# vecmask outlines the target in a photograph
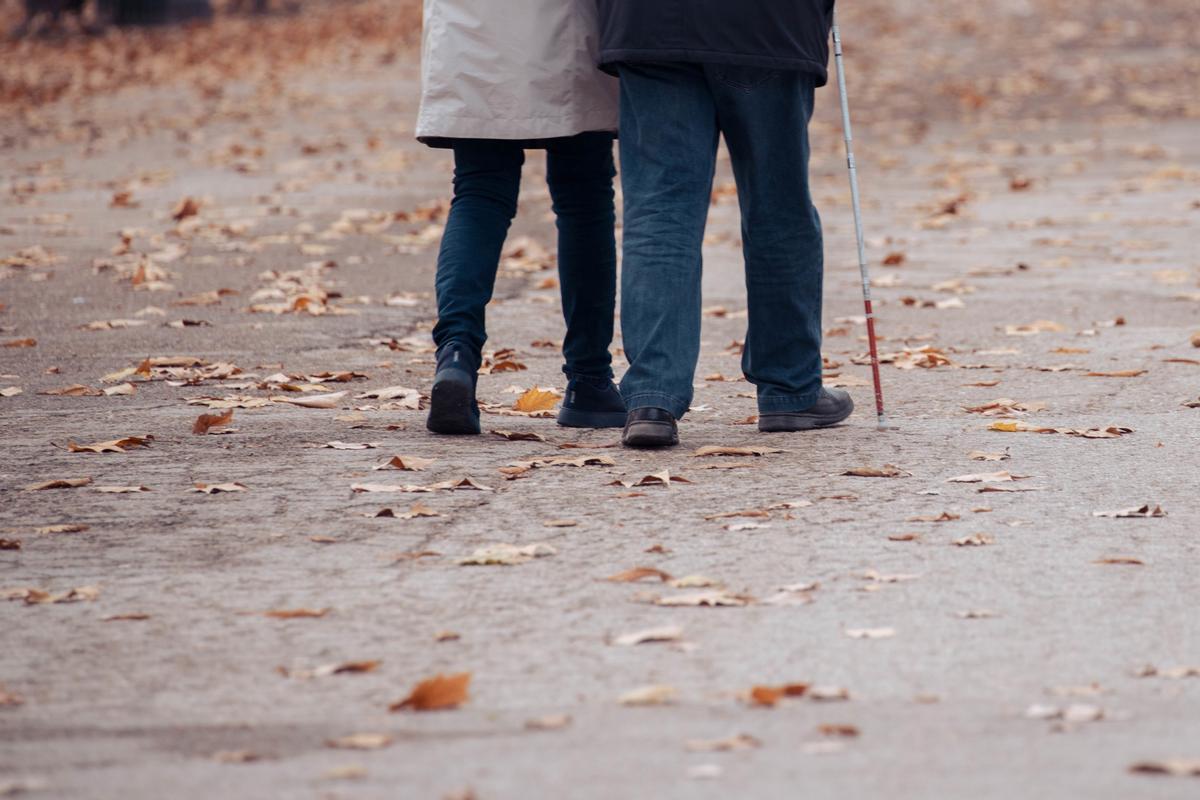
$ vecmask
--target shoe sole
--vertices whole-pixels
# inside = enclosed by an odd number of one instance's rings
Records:
[[[639,448],[658,448],[678,445],[679,441],[676,429],[669,424],[654,422],[638,422],[628,427],[622,439],[623,444],[628,447]]]
[[[611,412],[585,411],[573,408],[561,407],[557,417],[557,424],[564,427],[581,428],[623,428],[627,420],[627,415],[625,411]]]
[[[846,420],[855,411],[852,405],[845,413],[833,418],[787,416],[777,419],[765,419],[760,415],[758,426],[759,432],[797,432],[825,428],[837,425]]]
[[[474,412],[474,400],[472,383],[469,375],[461,370],[446,370],[435,381],[431,391],[431,404],[426,426],[428,430],[434,433],[446,435],[477,435],[481,433],[480,423]]]

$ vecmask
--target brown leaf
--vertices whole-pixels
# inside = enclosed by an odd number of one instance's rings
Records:
[[[144,621],[150,619],[151,615],[147,613],[137,612],[127,613],[107,616],[101,619],[105,622],[122,621]]]
[[[468,699],[468,689],[472,673],[464,672],[451,675],[439,674],[418,683],[406,698],[389,705],[389,710],[395,712],[410,708],[415,711],[431,711],[457,708]]]
[[[82,477],[80,478],[58,479],[49,480],[39,483],[27,485],[25,491],[35,491],[70,488],[77,488],[91,484],[93,479],[90,477]]]
[[[614,644],[620,646],[633,646],[646,643],[653,643],[672,642],[680,640],[683,634],[682,628],[674,626],[661,627],[643,630],[619,636],[612,640]]]
[[[1144,761],[1135,763],[1128,768],[1129,773],[1153,775],[1165,775],[1179,777],[1200,777],[1200,758],[1195,759],[1168,759],[1157,761]]]
[[[698,449],[693,453],[693,457],[722,456],[760,456],[785,452],[778,448],[759,446],[705,446]]]
[[[504,439],[511,441],[535,441],[544,442],[548,440],[542,435],[535,432],[519,432],[507,430],[492,430],[491,433]]]
[[[534,543],[529,545],[519,546],[508,544],[495,544],[476,549],[472,555],[462,558],[457,562],[461,565],[500,565],[505,566],[522,564],[537,558],[555,555],[558,551],[546,543]]]
[[[887,537],[889,541],[898,542],[903,542],[920,541],[920,533],[900,533],[898,534],[891,534]]]
[[[195,421],[191,432],[196,435],[203,435],[209,433],[211,428],[225,426],[232,422],[235,410],[231,408],[220,414],[201,414]]]
[[[666,470],[661,472],[647,475],[630,485],[635,487],[650,486],[663,486],[670,489],[672,482],[683,483],[691,483],[691,481],[680,476],[673,476]]]
[[[646,578],[654,578],[662,582],[667,582],[672,579],[669,574],[659,569],[648,567],[637,567],[609,576],[603,579],[608,582],[627,583],[642,581]]]
[[[81,452],[104,453],[108,452],[123,453],[130,449],[140,447],[149,447],[155,438],[151,435],[140,437],[134,436],[111,441],[80,445],[68,440],[67,450],[71,452]]]
[[[343,391],[324,394],[298,397],[274,396],[269,398],[272,402],[289,404],[307,408],[322,409],[330,409],[337,408],[347,392]]]
[[[184,197],[175,204],[170,213],[171,218],[177,222],[198,214],[200,209],[200,205],[198,201],[191,197]]]
[[[331,609],[327,607],[318,609],[303,608],[287,609],[274,609],[264,612],[265,616],[276,619],[317,618],[325,617],[329,613]]]
[[[867,466],[854,468],[847,470],[841,474],[846,476],[850,476],[872,478],[890,478],[911,477],[911,474],[891,464],[887,464],[879,468]]]
[[[860,736],[860,731],[856,726],[848,724],[820,724],[817,730],[820,735],[831,737],[835,737],[854,738]]]
[[[102,390],[79,384],[39,391],[39,394],[53,396],[103,396],[104,392]]]
[[[328,740],[325,743],[327,747],[338,749],[369,750],[380,749],[389,745],[395,740],[391,735],[376,733],[358,733],[346,736]]]
[[[1167,513],[1158,505],[1151,506],[1148,504],[1138,507],[1133,507],[1110,511],[1099,511],[1093,512],[1093,517],[1126,518],[1159,518],[1167,516]]]
[[[912,522],[930,522],[937,523],[954,521],[961,519],[960,515],[950,512],[943,512],[939,515],[933,516],[922,516],[910,517],[905,521]]]
[[[397,455],[382,464],[377,465],[372,469],[379,470],[422,471],[434,463],[437,459],[423,458],[414,456],[402,455]]]
[[[198,493],[209,494],[240,492],[247,491],[249,487],[237,482],[226,482],[228,483],[212,484],[197,483],[189,491]]]
[[[21,549],[21,541],[14,539],[0,538],[0,551],[7,550],[11,550],[13,551]]]
[[[991,535],[984,533],[976,533],[974,534],[956,539],[952,542],[956,546],[964,547],[983,546],[994,544],[994,539]]]
[[[1112,556],[1099,559],[1093,563],[1104,565],[1145,565],[1145,562],[1139,558],[1131,556]]]
[[[625,693],[618,698],[619,704],[627,706],[649,706],[668,705],[674,703],[678,696],[678,692],[674,687],[666,685],[651,685],[638,688]]]
[[[946,479],[947,483],[990,483],[1009,482],[1026,479],[1030,476],[1014,475],[1006,471],[999,471],[992,473],[969,474],[957,476]]]
[[[35,532],[42,535],[66,533],[74,533],[85,532],[89,530],[90,526],[86,524],[74,523],[67,523],[63,524],[49,525],[35,528]]]
[[[1094,377],[1123,378],[1129,378],[1140,377],[1148,372],[1144,369],[1138,370],[1126,370],[1103,372],[1088,372],[1085,376]]]
[[[543,390],[535,386],[521,394],[514,403],[512,408],[516,411],[529,413],[533,412],[546,411],[553,409],[559,400],[559,396],[552,391]]]
[[[571,716],[567,714],[554,714],[526,720],[523,727],[527,730],[542,731],[558,730],[569,726],[572,720]]]
[[[655,600],[655,605],[669,607],[740,607],[745,606],[753,602],[753,598],[741,595],[734,595],[722,590],[713,590],[661,597]]]
[[[791,683],[777,686],[756,685],[749,690],[744,697],[745,701],[751,705],[767,707],[774,707],[781,700],[786,697],[800,697],[806,694],[810,688],[810,684],[804,683]]]
[[[728,752],[759,748],[762,744],[760,740],[748,734],[739,734],[724,739],[710,740],[703,740],[693,739],[685,741],[685,749],[690,752]]]
[[[1009,460],[1011,456],[1007,450],[1000,452],[976,451],[971,451],[966,455],[969,459],[977,461],[1004,461]]]

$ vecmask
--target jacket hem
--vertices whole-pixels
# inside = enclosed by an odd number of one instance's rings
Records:
[[[710,63],[803,71],[817,75],[817,86],[825,85],[828,80],[828,69],[826,64],[811,59],[694,49],[605,49],[600,54],[600,68],[610,74],[617,75],[616,65],[620,63],[671,62],[685,62]]]

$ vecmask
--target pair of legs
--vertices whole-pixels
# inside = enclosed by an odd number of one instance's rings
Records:
[[[693,398],[693,381],[700,345],[702,248],[720,135],[724,135],[736,180],[741,214],[749,319],[742,362],[743,373],[756,387],[760,416],[808,411],[822,399],[821,320],[823,257],[821,225],[808,187],[808,125],[813,109],[815,77],[802,72],[709,64],[622,64],[621,68],[621,155],[624,196],[624,255],[622,281],[622,331],[630,366],[620,385],[631,414],[641,408],[664,409],[676,420],[684,416]]]
[[[532,143],[547,150],[547,178],[558,229],[558,261],[563,311],[567,327],[563,346],[564,370],[572,380],[567,400],[582,394],[585,406],[593,393],[611,392],[611,346],[615,305],[616,256],[613,178],[615,174],[611,133],[595,132]],[[454,141],[454,194],[439,252],[436,281],[438,320],[432,334],[438,349],[439,375],[448,364],[471,378],[469,404],[477,419],[474,403],[474,381],[486,338],[485,307],[491,301],[501,251],[516,210],[527,142],[465,139]],[[605,411],[623,421],[623,407],[614,393],[617,407]],[[454,392],[442,394],[458,398],[466,389],[460,385]],[[434,412],[440,411],[435,382]],[[460,411],[443,403],[441,411]],[[433,412],[429,428],[436,430]],[[472,430],[442,430],[446,432],[476,432]],[[586,424],[588,417],[575,417]]]

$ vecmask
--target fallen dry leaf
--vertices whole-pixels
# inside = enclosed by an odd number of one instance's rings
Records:
[[[1010,459],[1011,457],[1008,451],[998,452],[979,451],[971,451],[966,455],[969,459],[977,461],[1005,461]]]
[[[740,595],[731,594],[724,591],[707,591],[661,597],[655,600],[655,605],[669,607],[738,607],[745,606],[752,602],[752,598]]]
[[[992,483],[1009,482],[1026,479],[1031,476],[1014,475],[1006,471],[999,471],[992,473],[970,474],[957,476],[946,479],[947,483]]]
[[[830,737],[855,738],[860,735],[860,731],[856,726],[848,724],[822,724],[818,726],[817,731],[820,735]]]
[[[363,442],[351,443],[339,441],[330,441],[319,446],[323,449],[331,449],[345,451],[353,451],[373,449],[377,449],[380,444],[372,442]]]
[[[1130,428],[1112,426],[1096,429],[1058,428],[1033,425],[1019,421],[999,421],[990,424],[987,430],[1002,432],[1028,432],[1044,434],[1061,434],[1085,438],[1105,439],[1110,438],[1118,438],[1134,431]]]
[[[724,739],[707,740],[693,739],[685,741],[685,749],[690,752],[731,752],[758,748],[762,745],[761,741],[748,734],[738,734]]]
[[[1129,773],[1153,775],[1162,775],[1178,777],[1200,777],[1200,758],[1188,759],[1180,758],[1151,761],[1143,761],[1132,764],[1128,769]]]
[[[1142,506],[1109,511],[1097,511],[1093,512],[1093,517],[1122,518],[1161,518],[1168,515],[1159,505],[1152,506],[1147,504]]]
[[[691,481],[680,476],[671,475],[666,469],[664,471],[644,476],[637,481],[628,485],[636,487],[653,486],[663,486],[670,489],[672,483],[691,483]]]
[[[53,396],[71,396],[75,397],[86,396],[103,396],[103,391],[95,388],[79,384],[40,391],[39,394]]]
[[[197,483],[189,491],[198,493],[209,494],[240,492],[247,491],[249,487],[237,482],[226,482],[228,483],[212,484]]]
[[[269,398],[272,402],[289,404],[307,408],[322,409],[335,409],[348,392],[342,391],[306,397],[273,396]]]
[[[627,706],[652,706],[673,704],[678,696],[678,691],[673,687],[666,685],[651,685],[638,688],[622,694],[618,699],[619,704]]]
[[[87,532],[90,528],[90,525],[78,523],[65,523],[38,527],[34,529],[36,533],[44,535],[54,534]]]
[[[25,486],[25,491],[37,491],[70,488],[77,488],[91,484],[93,479],[90,477],[80,477],[82,478],[55,479]]]
[[[648,567],[636,567],[604,578],[605,581],[619,583],[626,583],[637,582],[649,578],[653,578],[663,582],[667,582],[671,580],[671,576],[667,573],[659,569]]]
[[[869,466],[854,468],[844,471],[841,475],[850,476],[872,478],[892,478],[911,477],[911,474],[891,464],[886,464],[882,467],[869,467]]]
[[[930,522],[937,523],[955,521],[961,519],[960,515],[950,512],[944,512],[935,516],[917,516],[908,518],[906,522]]]
[[[196,435],[203,435],[208,433],[212,428],[226,426],[232,422],[234,414],[234,409],[230,408],[223,413],[219,414],[201,414],[195,421],[191,432]]]
[[[276,619],[317,618],[323,618],[330,612],[330,608],[326,607],[318,609],[303,608],[287,609],[274,609],[263,612],[265,616]]]
[[[719,456],[761,456],[785,452],[778,448],[759,446],[705,446],[694,451],[693,457]]]
[[[380,470],[422,471],[434,463],[436,459],[416,457],[417,456],[398,455],[381,464],[377,465],[372,469]]]
[[[759,685],[754,686],[743,695],[743,700],[749,705],[765,707],[773,707],[786,697],[794,698],[803,696],[810,690],[810,684],[797,682],[777,686]]]
[[[567,714],[554,714],[526,720],[523,727],[527,730],[542,731],[560,730],[570,725],[572,720],[571,716]]]
[[[558,551],[553,547],[544,543],[534,543],[529,545],[519,546],[508,544],[496,544],[479,548],[471,555],[460,559],[457,564],[464,565],[515,565],[522,564],[537,558],[555,555]]]
[[[977,533],[953,540],[953,545],[961,547],[973,547],[990,545],[994,543],[994,539],[991,535],[984,533]]]
[[[20,338],[7,340],[0,344],[0,346],[7,348],[29,348],[37,346],[37,340],[33,338]]]
[[[647,629],[622,635],[615,638],[612,643],[621,646],[632,646],[647,643],[671,642],[681,640],[683,633],[682,628],[675,626],[665,626],[656,628]]]
[[[394,712],[409,709],[420,712],[453,709],[464,703],[468,698],[468,689],[471,678],[471,672],[464,672],[450,675],[439,674],[418,683],[406,698],[389,704],[389,711]]]
[[[21,550],[21,541],[16,539],[0,538],[0,551],[6,550],[11,551]]]
[[[535,432],[519,432],[507,430],[492,430],[491,433],[504,439],[511,441],[535,441],[544,442],[548,440],[542,435]]]
[[[1138,370],[1124,370],[1104,372],[1100,371],[1086,373],[1086,376],[1091,377],[1124,378],[1129,378],[1140,377],[1148,372],[1144,369]]]
[[[99,485],[94,487],[94,491],[103,493],[118,494],[142,493],[151,491],[148,487],[140,485],[131,486],[111,485]]]
[[[111,441],[80,445],[68,440],[67,451],[74,452],[108,453],[107,452],[123,453],[130,449],[140,447],[149,447],[154,438],[151,434],[143,437],[133,436]]]
[[[1109,557],[1104,557],[1095,561],[1096,564],[1109,565],[1144,565],[1145,563],[1142,559],[1131,556],[1111,556]]]
[[[358,733],[346,736],[328,740],[325,743],[327,747],[338,749],[369,750],[380,749],[389,745],[395,740],[391,735],[379,733]]]
[[[511,408],[516,411],[529,413],[533,412],[546,411],[553,409],[559,400],[559,396],[552,391],[544,390],[534,386],[519,396]]]

